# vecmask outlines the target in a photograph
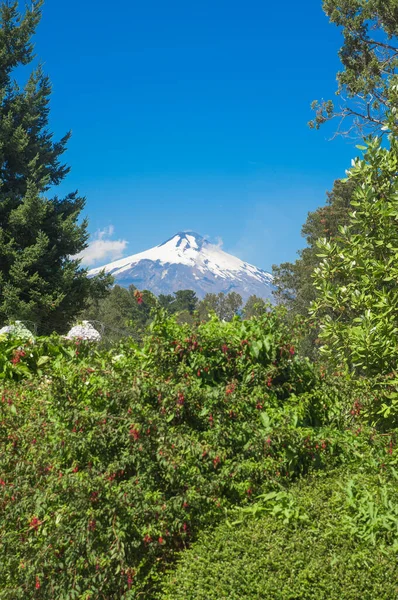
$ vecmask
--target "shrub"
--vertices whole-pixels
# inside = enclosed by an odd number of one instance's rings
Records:
[[[72,327],[66,336],[66,339],[73,340],[82,340],[94,342],[98,342],[101,340],[101,336],[99,332],[91,325],[89,321],[83,320],[82,322]]]
[[[26,342],[27,341],[34,341],[34,337],[30,330],[20,321],[15,321],[15,323],[0,328],[0,338],[5,337],[14,339],[20,341]]]
[[[0,381],[17,381],[33,379],[37,377],[43,377],[50,374],[54,366],[58,369],[67,369],[70,362],[72,368],[88,357],[95,357],[95,344],[79,339],[72,341],[56,336],[45,338],[38,338],[34,341],[30,339],[21,340],[18,336],[0,336]]]
[[[225,323],[214,319],[194,329],[158,315],[141,349],[128,343],[107,353],[95,350],[89,342],[61,342],[51,339],[38,340],[31,352],[33,357],[22,372],[14,370],[21,364],[11,365],[12,372],[2,386],[0,409],[0,436],[5,441],[0,460],[0,504],[3,518],[0,523],[0,599],[5,600],[34,597],[44,600],[70,598],[135,598],[139,592],[149,599],[155,593],[159,577],[178,551],[194,540],[201,528],[218,522],[233,506],[249,507],[255,495],[270,492],[308,472],[347,462],[373,445],[369,432],[357,436],[357,416],[351,414],[344,394],[338,403],[335,394],[312,364],[295,355],[295,341],[275,311],[258,319]],[[347,432],[341,427],[342,421],[351,426]]]
[[[366,140],[364,160],[356,159],[349,173],[350,180],[356,187],[351,204],[353,208],[348,225],[341,227],[339,235],[330,240],[324,239],[319,241],[319,256],[322,260],[314,272],[315,287],[318,291],[317,298],[311,310],[317,319],[323,319],[320,336],[324,344],[321,350],[331,363],[344,363],[351,370],[368,376],[387,375],[396,369],[398,357],[397,329],[398,301],[397,286],[398,232],[396,223],[398,182],[396,175],[398,151],[398,140],[390,136],[390,146],[386,149],[379,138]]]
[[[235,527],[224,523],[218,529],[203,533],[192,548],[182,554],[176,571],[170,573],[161,600],[259,600],[265,598],[276,600],[359,600],[387,600],[398,597],[397,555],[398,541],[397,519],[398,511],[396,482],[391,472],[378,475],[359,474],[354,477],[341,473],[301,482],[292,488],[288,504],[282,501],[287,494],[275,495],[269,503],[273,505],[260,519],[252,517]]]

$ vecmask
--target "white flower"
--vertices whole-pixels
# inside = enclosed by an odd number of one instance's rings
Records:
[[[66,339],[72,340],[79,339],[87,341],[99,342],[101,340],[101,336],[99,332],[87,321],[82,321],[82,323],[75,326],[67,333]]]
[[[0,329],[0,336],[4,335],[6,336],[15,338],[19,340],[28,341],[34,341],[34,337],[30,330],[26,328],[24,324],[20,321],[15,321],[15,323],[4,327]]]

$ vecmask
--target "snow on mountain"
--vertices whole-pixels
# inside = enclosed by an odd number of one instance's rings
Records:
[[[253,294],[272,301],[273,281],[272,275],[223,251],[218,245],[212,244],[196,233],[186,232],[177,234],[162,244],[148,250],[116,261],[90,271],[89,276],[97,274],[103,269],[114,276],[116,283],[124,287],[134,284],[138,289],[147,289],[156,294],[169,294],[181,289],[193,289],[200,298],[209,292],[214,293],[222,292],[227,293],[233,291],[240,293],[244,300]]]

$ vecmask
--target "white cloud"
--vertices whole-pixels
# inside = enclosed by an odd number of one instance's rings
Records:
[[[220,249],[223,249],[224,243],[223,239],[219,236],[215,237],[217,238],[211,238],[213,237],[208,234],[204,234],[203,237],[206,241]]]
[[[123,257],[125,251],[128,243],[126,240],[114,240],[110,239],[114,233],[114,226],[112,225],[102,230],[98,230],[92,237],[87,248],[75,256],[82,260],[82,265],[89,267],[97,263],[104,263],[111,262]]]

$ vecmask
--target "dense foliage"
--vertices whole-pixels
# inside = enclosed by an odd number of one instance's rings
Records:
[[[160,306],[166,310],[170,314],[176,314],[185,311],[192,315],[196,309],[198,305],[198,299],[195,292],[191,290],[179,290],[172,295],[168,295],[160,294],[158,298]]]
[[[237,292],[231,292],[227,294],[221,292],[217,294],[213,293],[207,293],[203,299],[198,305],[197,310],[199,319],[203,320],[207,320],[213,311],[221,320],[229,321],[239,312],[243,305],[242,297]]]
[[[372,376],[390,374],[396,369],[398,354],[397,332],[398,296],[397,292],[398,236],[397,224],[398,206],[398,183],[396,175],[397,168],[398,142],[393,138],[389,149],[382,147],[380,139],[370,140],[363,147],[365,154],[363,161],[357,158],[348,176],[356,185],[352,203],[353,208],[348,225],[340,227],[340,234],[334,240],[320,239],[318,244],[321,263],[315,270],[315,286],[319,292],[312,310],[315,317],[323,321],[320,336],[324,344],[322,350],[332,363],[346,364],[349,369]]]
[[[309,214],[302,228],[302,236],[306,239],[307,246],[298,253],[299,257],[294,263],[288,262],[273,266],[274,283],[275,289],[274,295],[277,301],[288,308],[288,318],[292,319],[299,315],[305,319],[309,319],[311,303],[317,298],[318,291],[314,285],[313,273],[321,261],[319,254],[318,239],[333,240],[338,236],[340,226],[347,223],[352,209],[351,204],[352,197],[355,186],[355,182],[337,180],[334,184],[333,190],[327,194],[326,204]],[[316,320],[312,320],[307,329],[307,333],[302,339],[300,349],[309,357],[316,359],[318,354],[319,332],[319,324]]]
[[[202,534],[199,541],[183,555],[176,571],[170,574],[162,599],[167,600],[255,600],[266,598],[277,600],[359,600],[389,600],[398,596],[397,561],[398,533],[396,524],[398,515],[397,474],[394,468],[396,458],[389,457],[382,469],[376,467],[371,474],[358,464],[355,474],[337,472],[321,477],[313,477],[292,487],[289,493],[283,491],[267,494],[246,516],[233,524],[225,523],[216,530]],[[381,452],[380,459],[385,460]]]
[[[139,291],[133,284],[127,289],[115,284],[105,297],[93,297],[89,304],[80,314],[80,318],[92,321],[101,331],[104,344],[110,345],[126,337],[132,337],[138,342],[142,340],[146,330],[152,321],[155,308],[163,308],[168,315],[175,315],[178,322],[192,325],[201,321],[208,321],[214,314],[221,320],[230,321],[237,315],[241,313],[245,318],[262,315],[268,310],[269,304],[262,299],[254,295],[249,297],[244,307],[242,297],[235,292],[214,294],[210,293],[206,294],[203,299],[199,300],[194,291],[187,289],[178,291],[173,294],[167,295],[161,294],[157,297],[148,290]]]
[[[325,207],[309,214],[303,233],[309,244],[295,264],[286,263],[275,269],[277,293],[285,307],[275,309],[253,295],[244,306],[239,294],[208,294],[200,302],[190,289],[157,298],[148,291],[115,286],[105,298],[106,278],[88,280],[76,257],[87,240],[86,222],[79,220],[84,201],[73,193],[63,200],[43,196],[69,171],[60,161],[68,136],[56,143],[48,131],[49,81],[38,68],[23,90],[11,81],[12,71],[33,61],[31,38],[40,19],[40,0],[21,16],[17,1],[0,4],[0,166],[0,322],[23,320],[1,330],[0,344],[0,600],[228,599],[388,599],[397,597],[398,501],[396,482],[398,409],[397,180],[398,150],[395,119],[398,87],[395,83],[397,11],[393,0],[324,0],[324,7],[333,22],[343,27],[344,43],[341,56],[345,69],[338,82],[350,99],[364,99],[367,113],[355,115],[348,103],[342,114],[393,131],[388,140],[367,139],[364,160],[355,159],[347,181],[337,181]],[[34,339],[24,325],[35,324],[40,332],[67,331],[70,319],[75,315],[92,321],[102,335],[101,344],[53,335]],[[317,105],[316,128],[335,114],[332,103]],[[101,338],[86,322],[90,340]]]
[[[150,292],[146,290],[140,292],[132,285],[127,289],[115,284],[104,298],[93,297],[88,306],[80,314],[80,319],[87,319],[93,322],[101,332],[104,342],[109,345],[118,341],[126,337],[133,337],[136,341],[141,340],[147,327],[150,323],[152,319],[151,312],[158,304],[156,297]]]
[[[344,463],[349,453],[361,445],[354,431],[344,432],[342,423],[355,425],[357,407],[352,414],[352,400],[344,382],[326,385],[326,375],[295,354],[296,333],[289,332],[278,312],[269,313],[256,320],[221,322],[216,318],[193,329],[159,313],[140,349],[130,342],[108,352],[98,352],[89,344],[43,339],[34,344],[2,339],[2,369],[3,379],[0,409],[0,436],[5,442],[0,459],[0,504],[2,511],[0,538],[0,598],[134,598],[140,590],[149,598],[156,593],[157,578],[174,557],[203,527],[221,520],[226,509],[249,505],[256,495],[276,489],[310,471]]]

